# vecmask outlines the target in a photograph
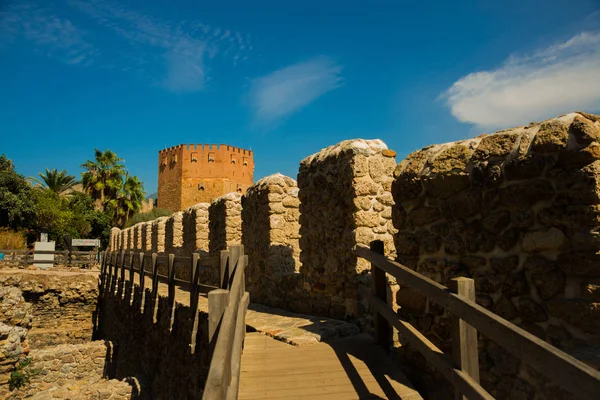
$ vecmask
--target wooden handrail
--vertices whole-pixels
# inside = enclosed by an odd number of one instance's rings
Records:
[[[178,257],[172,254],[162,254],[152,253],[150,258],[143,252],[122,251],[104,252],[101,267],[101,289],[117,295],[129,305],[133,304],[134,280],[135,271],[139,273],[140,300],[141,304],[140,312],[145,313],[145,283],[146,275],[151,275],[152,284],[150,306],[153,322],[157,324],[158,298],[158,283],[168,284],[169,329],[173,329],[175,314],[175,289],[179,287],[190,292],[190,306],[194,320],[190,337],[190,353],[195,354],[196,338],[199,323],[198,296],[207,292],[209,303],[209,350],[212,354],[209,372],[203,398],[208,399],[236,399],[238,393],[241,355],[246,328],[245,318],[249,302],[249,294],[245,290],[244,272],[249,260],[243,253],[243,246],[233,246],[228,250],[220,253],[221,267],[220,282],[218,287],[199,282],[202,258],[197,253],[189,257]],[[189,263],[190,273],[190,280],[175,278],[175,261],[185,261]],[[167,264],[168,275],[163,275],[158,273],[159,264]],[[150,259],[151,274],[148,271],[145,264]]]
[[[356,250],[357,255],[371,262],[373,267],[379,268],[394,277],[403,285],[409,286],[423,294],[475,328],[482,333],[580,399],[596,399],[600,390],[600,372],[493,313],[472,301],[453,293],[446,287],[396,262],[390,260],[365,246],[357,245]],[[380,300],[364,289],[360,291],[369,298],[379,314],[383,316],[398,329],[412,337],[414,342],[421,342],[420,350],[452,383],[471,386],[470,388],[461,387],[462,393],[468,396],[470,390],[472,398],[485,398],[481,386],[468,384],[468,379],[463,379],[457,371],[449,371],[439,360],[439,349],[431,347],[429,342],[412,327],[408,329],[406,322],[400,321],[395,313],[385,311],[390,306],[383,306]],[[471,391],[480,391],[479,395]],[[459,380],[454,379],[458,376]]]
[[[249,301],[249,294],[245,290],[245,281],[244,274],[248,261],[247,256],[243,255],[243,246],[233,246],[225,257],[225,252],[221,252],[221,282],[222,288],[209,293],[209,337],[214,343],[214,350],[212,356],[207,380],[202,399],[236,399],[238,391],[242,345],[245,335],[245,317]],[[222,310],[222,318],[218,317]]]

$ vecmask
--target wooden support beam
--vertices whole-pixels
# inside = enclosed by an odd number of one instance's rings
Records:
[[[230,268],[230,252],[227,250],[221,250],[220,253],[220,269],[219,284],[219,288],[227,290],[229,287],[229,278],[231,273]]]
[[[175,275],[174,254],[169,254],[168,257],[168,305],[170,312],[169,332],[172,332],[175,316]]]
[[[158,274],[157,253],[152,253],[152,293],[153,315],[153,323],[157,323],[158,301],[159,298],[158,293],[158,285],[159,287]]]
[[[139,280],[140,302],[140,311],[143,315],[144,310],[145,300],[145,274],[144,261],[145,261],[143,252],[139,252]]]
[[[193,320],[192,330],[190,340],[190,350],[191,354],[195,354],[196,342],[199,321],[198,306],[199,302],[198,298],[199,294],[199,289],[198,287],[200,271],[199,258],[199,253],[194,253],[192,257],[191,266],[191,277],[190,304],[190,308],[192,312]]]
[[[379,345],[383,347],[386,351],[389,351],[392,344],[392,329],[387,320],[376,311],[374,311],[374,323],[376,339]],[[386,273],[375,264],[371,263],[372,288],[374,295],[385,303],[387,303],[387,284]],[[384,253],[384,243],[381,241],[373,241],[370,246],[371,251],[383,255]]]
[[[208,317],[209,323],[208,329],[209,355],[212,357],[216,343],[217,338],[219,333],[223,315],[229,301],[229,291],[224,289],[217,289],[208,293],[208,299],[209,313]]]
[[[473,381],[479,383],[479,367],[477,337],[477,330],[465,321],[455,316],[452,316],[452,321],[453,339],[452,343],[453,347],[453,357],[454,361],[459,368],[473,379]],[[453,292],[467,300],[475,302],[475,289],[474,280],[466,277],[459,277],[451,280],[450,284],[450,288]],[[455,400],[467,400],[467,397],[463,395],[459,389],[455,387]]]
[[[128,281],[126,285],[126,290],[123,297],[128,296],[127,301],[127,303],[131,305],[132,304],[133,296],[134,271],[134,256],[135,256],[133,252],[130,253],[128,269],[129,269],[129,277]]]

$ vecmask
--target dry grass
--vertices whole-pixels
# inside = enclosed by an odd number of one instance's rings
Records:
[[[6,229],[0,229],[0,249],[26,249],[26,240],[25,235],[21,232],[17,232]]]

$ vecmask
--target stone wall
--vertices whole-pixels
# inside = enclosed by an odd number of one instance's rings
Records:
[[[2,286],[0,289],[0,395],[3,394],[2,388],[7,386],[12,372],[21,358],[29,352],[29,345],[26,339],[27,332],[31,327],[33,318],[31,310],[31,304],[25,301],[20,290],[16,287]]]
[[[143,251],[150,252],[152,251],[152,231],[153,221],[148,221],[144,223],[145,225],[144,232],[145,230],[145,235],[143,238]]]
[[[193,313],[188,306],[177,303],[172,332],[170,328],[170,311],[166,297],[159,297],[157,322],[153,324],[153,306],[150,289],[146,290],[143,314],[139,311],[142,307],[139,286],[135,285],[133,300],[131,305],[118,294],[111,293],[107,290],[103,295],[98,331],[100,337],[113,343],[115,348],[111,360],[112,374],[117,380],[133,376],[137,378],[143,398],[156,399],[188,399],[201,397],[209,366],[208,353],[208,321],[206,313],[200,312],[196,343],[195,354],[191,354],[190,347],[193,320]]]
[[[226,250],[229,246],[241,244],[241,194],[237,193],[229,193],[214,200],[209,207],[209,253],[216,258],[221,250]]]
[[[302,278],[300,274],[299,247],[299,201],[296,181],[280,174],[275,174],[260,180],[248,189],[242,200],[242,242],[249,259],[246,276],[246,285],[253,301],[271,306],[295,310],[308,311],[306,298],[299,293],[302,288]]]
[[[386,255],[395,252],[392,236],[394,232],[391,219],[391,206],[393,202],[391,194],[392,172],[395,166],[395,152],[389,150],[383,141],[358,139],[341,142],[301,161],[298,179],[300,206],[300,259],[307,289],[311,295],[312,313],[342,318],[362,315],[367,311],[358,301],[357,286],[369,271],[368,263],[356,257],[354,250],[356,244],[369,244],[372,240],[379,239],[385,241]]]
[[[92,317],[96,308],[98,291],[97,286],[97,273],[89,272],[79,273],[53,272],[41,273],[41,271],[11,271],[7,270],[0,274],[0,286],[17,288],[27,302],[31,304],[32,323],[27,337],[32,348],[37,348],[64,343],[80,343],[92,340],[93,324]]]
[[[183,251],[182,247],[183,245],[183,212],[177,212],[168,217],[166,222],[165,229],[165,252],[171,253],[175,253],[177,255],[182,255]]]
[[[188,255],[199,250],[202,255],[208,253],[209,233],[208,221],[209,217],[208,210],[210,205],[209,203],[199,203],[184,210],[183,215],[183,252]]]
[[[109,363],[112,357],[110,345],[101,340],[78,345],[64,344],[30,352],[31,364],[23,369],[30,376],[29,383],[22,388],[11,393],[11,398],[29,398],[42,400],[51,399],[91,399],[95,398],[99,399],[124,400],[132,398],[138,389],[125,382],[104,379],[110,367]]]
[[[394,188],[394,226],[400,231],[395,237],[398,261],[445,285],[455,276],[466,276],[475,279],[477,303],[595,367],[600,366],[600,289],[600,142],[600,117],[579,113],[573,113],[555,119],[481,136],[474,139],[428,147],[411,154],[397,166]],[[555,398],[555,385],[483,336],[480,343],[481,383],[497,398],[537,398]],[[408,288],[401,288],[396,297],[401,315],[409,319],[443,350],[451,350],[450,318],[447,313]]]
[[[151,252],[161,253],[165,251],[165,245],[166,223],[169,217],[161,217],[152,221],[151,247]]]

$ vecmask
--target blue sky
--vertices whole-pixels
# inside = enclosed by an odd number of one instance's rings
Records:
[[[577,110],[600,112],[600,0],[440,1],[227,1],[145,0],[141,1],[87,0],[53,1],[0,0],[0,152],[13,159],[19,172],[29,177],[47,168],[65,169],[79,176],[79,165],[92,156],[94,148],[109,148],[125,159],[129,171],[143,179],[148,194],[157,190],[157,150],[183,143],[224,143],[255,150],[255,179],[277,172],[296,177],[299,160],[327,146],[349,138],[380,138],[398,153],[398,161],[411,152],[429,144],[456,140]]]

